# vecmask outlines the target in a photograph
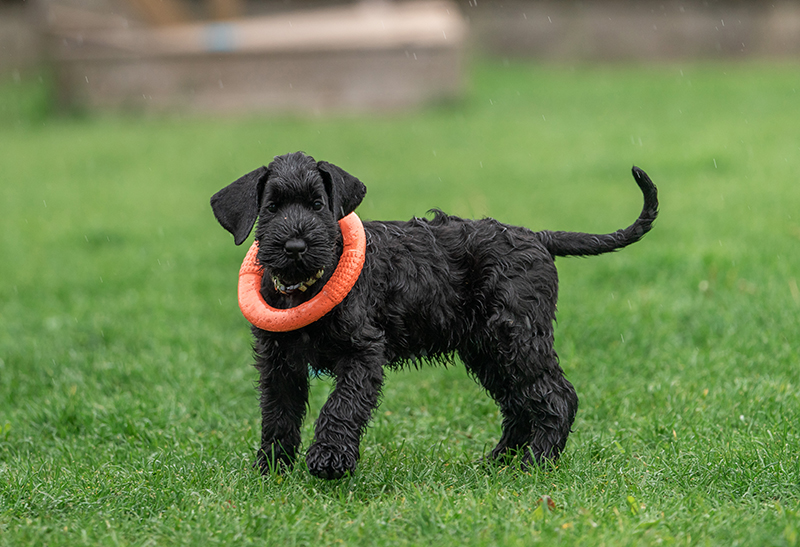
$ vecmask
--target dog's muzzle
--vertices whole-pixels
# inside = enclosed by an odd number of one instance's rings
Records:
[[[285,242],[284,247],[285,252],[294,260],[299,260],[302,254],[304,254],[307,248],[306,242],[303,240],[298,238],[294,238],[289,240]]]

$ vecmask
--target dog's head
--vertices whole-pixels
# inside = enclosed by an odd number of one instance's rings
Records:
[[[261,167],[245,175],[215,194],[211,199],[212,210],[220,224],[234,236],[236,245],[240,245],[249,235],[258,219],[255,237],[259,244],[258,260],[274,278],[276,286],[289,287],[313,280],[320,271],[335,265],[337,243],[342,240],[337,221],[356,209],[367,191],[363,183],[337,166],[326,162],[316,162],[312,157],[297,152],[277,157],[266,167]]]

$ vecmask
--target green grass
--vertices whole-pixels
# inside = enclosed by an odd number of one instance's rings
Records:
[[[0,545],[525,545],[554,542],[579,545],[797,545],[800,528],[800,360],[798,356],[800,260],[800,83],[797,64],[693,64],[644,67],[553,67],[478,62],[465,100],[415,113],[365,117],[208,119],[55,116],[48,111],[47,79],[0,84],[0,423]],[[207,202],[212,192],[278,154],[298,149],[340,165],[365,181],[370,192],[359,210],[363,218],[409,218],[435,206],[463,216],[490,216],[529,227],[607,232],[631,223],[642,201],[628,169],[634,163],[647,170],[659,187],[662,213],[653,232],[629,250],[591,259],[559,259],[561,294],[556,344],[566,373],[582,402],[565,454],[555,468],[524,473],[512,468],[485,468],[476,463],[500,434],[498,410],[460,367],[391,373],[372,426],[364,439],[356,476],[330,483],[312,478],[302,466],[281,477],[262,478],[249,467],[258,443],[259,421],[248,329],[236,306],[235,279],[243,252],[215,222]],[[330,381],[315,381],[304,437],[307,446],[315,416],[331,387]]]

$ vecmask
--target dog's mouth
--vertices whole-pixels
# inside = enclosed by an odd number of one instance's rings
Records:
[[[264,267],[267,273],[264,278],[270,280],[276,292],[286,295],[298,293],[304,293],[316,283],[324,274],[331,262],[330,258],[324,247],[317,245],[311,246],[300,256],[294,259],[285,252],[283,245],[275,245],[265,244],[259,248],[258,260]]]
[[[272,275],[271,277],[274,289],[279,292],[285,295],[290,295],[299,292],[305,292],[319,280],[324,274],[324,270],[320,269],[315,274],[308,278],[297,283],[289,284],[276,275]]]

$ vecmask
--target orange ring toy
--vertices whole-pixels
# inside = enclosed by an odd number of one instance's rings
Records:
[[[353,212],[338,221],[343,237],[343,251],[335,271],[319,293],[306,302],[295,307],[287,309],[276,309],[267,304],[260,293],[264,269],[257,263],[258,242],[254,242],[245,257],[239,273],[238,298],[240,309],[247,320],[257,328],[272,332],[286,332],[299,329],[313,323],[329,312],[346,297],[360,275],[365,260],[366,240],[364,228],[358,216]]]

